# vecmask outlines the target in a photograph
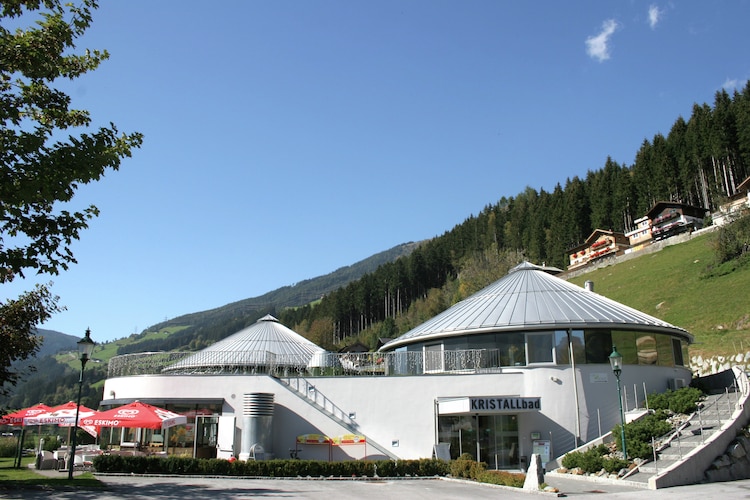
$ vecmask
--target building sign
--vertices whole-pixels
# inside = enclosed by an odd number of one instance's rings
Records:
[[[480,413],[484,411],[506,411],[513,410],[520,411],[541,410],[540,398],[536,397],[532,398],[510,397],[501,397],[474,397],[470,398],[470,411]]]
[[[541,410],[541,398],[537,397],[493,396],[486,397],[474,397],[440,398],[438,401],[438,410],[440,415],[455,414],[487,414],[524,412]]]

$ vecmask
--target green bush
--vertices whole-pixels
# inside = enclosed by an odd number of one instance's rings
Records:
[[[627,445],[628,456],[632,458],[639,458],[646,459],[653,458],[652,438],[657,438],[668,434],[672,429],[671,424],[666,421],[667,413],[663,410],[657,410],[654,413],[647,415],[640,419],[625,425],[625,437]],[[617,449],[622,452],[621,427],[618,423],[611,431],[616,438]]]
[[[727,262],[747,255],[750,251],[750,215],[745,214],[730,224],[721,227],[715,240],[715,254],[719,263]]]
[[[605,444],[591,447],[584,451],[575,451],[567,453],[562,460],[562,466],[569,469],[580,468],[585,472],[597,472],[604,468],[604,455],[609,453],[609,449]]]
[[[462,456],[450,463],[450,475],[457,478],[472,479],[477,479],[480,474],[486,470],[486,463],[474,461],[471,455],[463,454]]]
[[[14,437],[0,437],[0,457],[15,457],[17,453],[17,439]]]
[[[448,461],[426,459],[416,460],[349,461],[333,462],[306,460],[231,461],[219,459],[196,459],[184,457],[157,457],[102,455],[94,459],[93,466],[99,472],[110,472],[148,474],[187,474],[268,477],[373,477],[377,471],[377,476],[386,477],[424,476],[445,476],[451,471]]]
[[[609,473],[616,473],[620,471],[620,470],[629,466],[629,461],[620,458],[614,457],[603,457],[602,462],[602,467]]]
[[[665,392],[656,394],[650,394],[648,397],[649,408],[656,410],[668,410],[675,413],[688,414],[695,412],[697,409],[697,404],[703,396],[702,390],[694,387],[685,387],[675,391],[669,390]]]
[[[519,488],[523,487],[525,480],[525,474],[513,473],[505,471],[484,471],[478,475],[480,476],[476,479],[483,483],[508,486]]]

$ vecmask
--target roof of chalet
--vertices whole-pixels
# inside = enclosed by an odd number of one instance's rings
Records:
[[[655,203],[646,215],[651,219],[652,219],[666,209],[671,208],[680,208],[685,215],[695,216],[703,216],[708,212],[705,208],[676,202],[660,201]]]
[[[685,330],[551,275],[538,266],[525,262],[511,270],[506,276],[383,346],[380,350],[387,351],[410,344],[449,337],[472,335],[493,332],[543,331],[566,329],[621,329],[667,333],[681,337],[692,344],[693,336]]]
[[[167,367],[164,371],[205,370],[265,366],[307,366],[314,354],[325,350],[283,325],[274,316],[266,315],[251,325],[210,346]]]
[[[608,236],[614,239],[615,243],[620,244],[628,244],[629,242],[628,238],[624,233],[611,230],[595,229],[586,239],[583,243],[569,249],[566,253],[574,253],[582,249],[589,247],[603,236]]]

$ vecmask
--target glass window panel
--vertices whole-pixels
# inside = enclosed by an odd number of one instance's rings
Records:
[[[555,335],[555,360],[557,364],[570,364],[570,352],[568,340],[568,336],[566,331],[556,331],[554,335]]]
[[[525,349],[525,338],[523,334],[519,333],[505,333],[497,335],[497,346],[499,353],[501,366],[522,366],[526,364]]]
[[[570,348],[568,338],[568,331],[555,331],[555,360],[557,364],[570,364]],[[582,330],[572,330],[570,333],[570,342],[572,344],[574,359],[576,364],[581,364],[585,363],[584,334]]]
[[[612,352],[612,337],[610,331],[587,331],[584,333],[585,343],[586,363],[609,363],[609,356]]]
[[[615,347],[616,345],[617,350],[623,357],[623,364],[638,364],[638,359],[636,345],[636,332],[618,331],[612,331],[612,342]]]
[[[662,334],[656,334],[657,346],[657,362],[659,366],[674,366],[674,361],[672,353],[672,345],[670,336]]]
[[[652,365],[656,364],[658,355],[657,350],[657,342],[654,334],[638,334],[636,340],[638,364],[645,365]]]
[[[680,341],[682,349],[682,361],[680,364],[683,366],[689,366],[689,364],[686,364],[686,360],[689,360],[688,345],[689,344],[685,341]]]
[[[554,339],[552,333],[546,333],[542,334],[527,334],[528,358],[529,364],[536,363],[549,363],[553,362],[553,349]]]

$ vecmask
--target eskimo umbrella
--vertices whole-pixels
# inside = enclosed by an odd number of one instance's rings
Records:
[[[26,416],[23,420],[24,426],[35,425],[48,425],[71,426],[75,425],[77,406],[75,402],[72,401],[52,408],[49,411],[32,416]],[[79,422],[84,417],[95,413],[95,411],[82,405],[78,408]]]
[[[81,419],[80,424],[99,427],[163,429],[187,423],[187,417],[177,413],[138,401],[129,404],[93,414]]]
[[[0,425],[24,426],[24,419],[28,416],[34,416],[48,412],[52,409],[48,406],[40,403],[37,405],[8,414],[4,416],[0,419]],[[17,453],[13,468],[21,468],[22,448],[25,436],[25,426],[20,433],[17,445]]]
[[[0,425],[10,425],[15,426],[24,425],[24,419],[27,417],[31,417],[51,411],[52,408],[39,402],[37,405],[4,415],[0,420]]]

